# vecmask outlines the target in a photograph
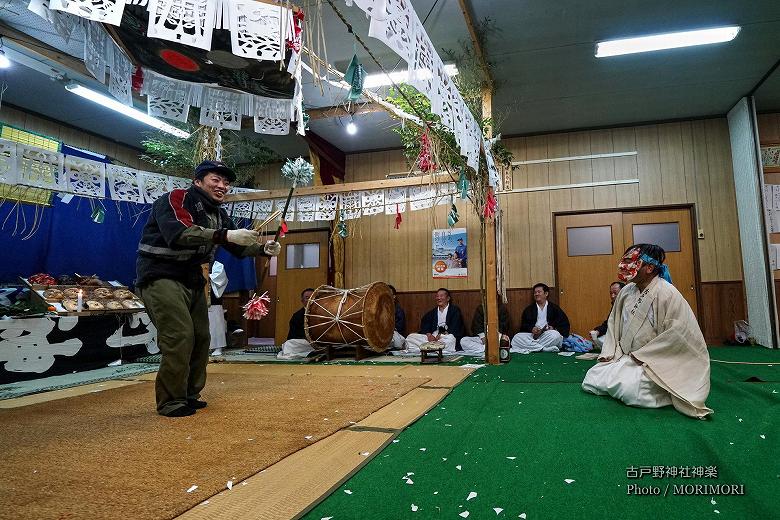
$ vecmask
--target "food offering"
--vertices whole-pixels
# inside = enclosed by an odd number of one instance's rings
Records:
[[[40,273],[23,280],[31,288],[31,293],[37,295],[46,305],[50,313],[64,316],[138,312],[144,310],[144,305],[142,300],[126,287],[116,282],[104,282],[98,276],[63,275],[57,278],[45,273]],[[66,286],[57,282],[69,282]]]

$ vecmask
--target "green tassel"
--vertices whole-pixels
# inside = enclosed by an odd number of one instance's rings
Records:
[[[460,198],[465,200],[468,196],[469,182],[465,174],[465,169],[462,168],[459,177],[457,185],[460,192]]]
[[[346,98],[350,101],[356,101],[361,97],[366,74],[362,65],[355,54],[352,58],[344,76],[344,80],[352,86]]]
[[[93,210],[91,215],[92,221],[101,225],[104,221],[105,215],[105,211],[102,206],[96,205]]]

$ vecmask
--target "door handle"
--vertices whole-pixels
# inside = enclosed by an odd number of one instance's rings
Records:
[[[690,288],[691,290],[695,290],[693,285],[691,285]]]

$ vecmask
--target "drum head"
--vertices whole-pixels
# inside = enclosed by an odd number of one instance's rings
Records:
[[[395,306],[391,290],[388,285],[382,282],[376,282],[371,285],[366,294],[363,312],[363,323],[365,336],[370,347],[375,351],[379,352],[384,351],[392,340],[395,323]]]

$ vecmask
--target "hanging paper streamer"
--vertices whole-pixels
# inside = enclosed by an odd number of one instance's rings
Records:
[[[485,218],[489,219],[494,217],[496,211],[497,205],[497,201],[493,192],[492,188],[488,188],[485,206],[483,214]]]
[[[259,320],[269,314],[268,304],[270,303],[270,299],[266,290],[261,296],[250,299],[247,304],[243,306],[244,311],[243,318],[250,320]]]
[[[417,160],[419,168],[423,172],[428,172],[435,171],[436,167],[435,163],[432,158],[431,151],[431,145],[427,130],[421,135],[421,149]]]
[[[469,182],[465,174],[465,168],[461,168],[461,169],[457,185],[459,190],[461,199],[466,199],[468,196]]]
[[[344,220],[344,213],[342,209],[341,214],[339,221],[337,225],[337,233],[342,239],[346,239],[349,235],[348,231],[347,226]]]
[[[399,230],[401,222],[403,221],[399,206],[399,204],[396,204],[396,212],[394,228]]]
[[[447,222],[448,222],[449,227],[454,227],[455,224],[459,221],[459,217],[457,209],[454,203],[454,201],[451,205],[451,208],[448,214]]]
[[[91,216],[92,221],[98,224],[103,224],[105,216],[105,209],[99,204],[94,207]]]
[[[365,79],[365,70],[355,54],[352,58],[344,76],[344,81],[350,84],[350,90],[347,96],[347,101],[357,101],[361,96]]]
[[[294,160],[288,159],[281,169],[282,175],[290,181],[292,182],[293,188],[299,186],[308,184],[313,177],[314,169],[312,165],[300,157]]]

